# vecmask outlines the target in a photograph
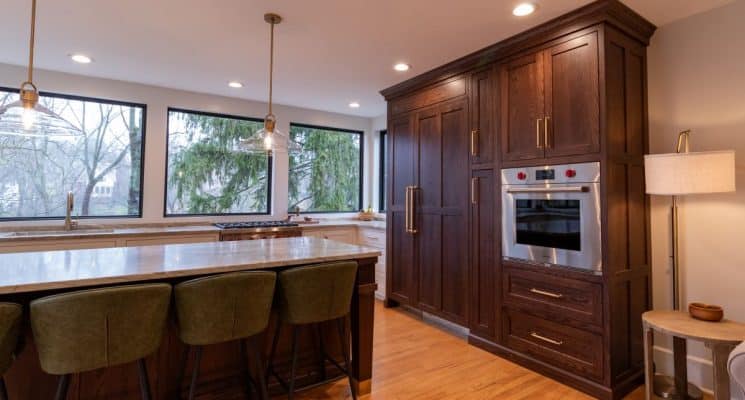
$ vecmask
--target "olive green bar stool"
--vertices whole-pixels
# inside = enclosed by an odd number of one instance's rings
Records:
[[[167,318],[172,286],[165,284],[140,284],[87,290],[49,296],[32,301],[30,305],[31,326],[42,370],[50,374],[60,376],[55,399],[62,400],[66,398],[69,385],[70,375],[137,361],[142,399],[150,399],[150,390],[144,358],[157,350],[161,342]]]
[[[194,351],[194,361],[189,392],[189,400],[194,399],[203,346],[239,340],[241,347],[241,363],[246,384],[252,384],[264,400],[268,399],[267,389],[263,372],[261,357],[262,346],[259,346],[257,335],[265,330],[269,321],[277,276],[274,272],[256,271],[249,271],[224,274],[196,279],[177,284],[174,288],[176,310],[179,327],[179,335],[182,341],[189,346],[189,352]],[[259,379],[258,387],[251,379],[246,362],[248,356],[246,347],[251,347],[251,354]]]
[[[349,362],[349,346],[347,340],[346,318],[350,311],[351,303],[357,270],[357,262],[334,262],[290,269],[280,272],[277,298],[280,321],[274,335],[267,374],[274,377],[287,390],[289,399],[293,399],[298,353],[298,328],[303,325],[317,324],[328,321],[336,321],[344,363],[343,368],[334,360],[327,357],[321,345],[321,368],[325,371],[324,364],[327,359],[348,376],[353,399],[357,399],[353,388]],[[272,363],[276,350],[282,323],[292,326],[292,357],[289,383],[285,383],[281,377],[274,371]],[[322,344],[323,338],[319,338]]]
[[[18,344],[20,333],[22,310],[22,305],[11,303],[0,303],[0,400],[7,400],[8,396],[3,376],[12,364],[14,353]]]

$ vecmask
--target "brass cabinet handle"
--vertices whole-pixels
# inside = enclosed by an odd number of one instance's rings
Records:
[[[550,117],[546,116],[544,120],[544,143],[546,147],[547,148],[551,148],[551,145],[549,139],[549,123]]]
[[[546,291],[535,288],[531,288],[530,291],[532,293],[537,294],[548,297],[559,299],[564,297],[564,295],[563,294]]]
[[[410,233],[415,235],[418,231],[415,225],[416,223],[416,213],[415,209],[416,201],[416,192],[418,188],[417,186],[411,186],[410,205]]]
[[[542,119],[543,118],[539,118],[537,119],[536,120],[536,147],[540,149],[544,148],[543,147],[541,143],[541,138],[540,127]]]
[[[477,204],[478,202],[478,184],[479,178],[477,177],[472,177],[471,180],[471,200],[472,204]]]
[[[478,139],[479,130],[476,129],[471,131],[471,156],[474,157],[478,156],[478,142],[477,137]]]
[[[563,345],[563,341],[557,340],[552,339],[541,335],[535,332],[530,332],[530,336],[536,339],[549,343],[559,346]]]
[[[411,186],[407,186],[405,189],[405,229],[406,233],[411,233],[410,219],[411,217],[411,208],[410,210],[411,204],[410,200],[411,194]]]

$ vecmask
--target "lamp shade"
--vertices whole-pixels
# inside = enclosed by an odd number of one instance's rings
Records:
[[[705,193],[735,192],[735,154],[734,150],[722,151],[679,153],[658,154],[645,156],[646,184],[646,190],[648,194],[659,195],[679,195]]]

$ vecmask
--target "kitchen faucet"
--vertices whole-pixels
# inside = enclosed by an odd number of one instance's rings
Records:
[[[64,227],[65,231],[71,231],[77,227],[77,221],[73,220],[71,215],[74,207],[74,196],[72,191],[69,191],[67,195],[66,212]]]

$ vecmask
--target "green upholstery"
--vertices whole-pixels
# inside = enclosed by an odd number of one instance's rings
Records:
[[[279,273],[279,279],[278,302],[281,321],[291,324],[306,324],[320,322],[339,318],[349,313],[356,276],[357,262],[334,262],[290,269]]]
[[[20,333],[22,309],[22,306],[12,303],[0,303],[0,376],[5,373],[12,363],[13,355],[17,345]]]
[[[180,339],[185,343],[191,345],[208,345],[250,337],[266,329],[270,315],[276,280],[275,272],[251,271],[224,274],[191,280],[179,284],[174,287],[176,308],[178,318]]]
[[[86,290],[50,296],[32,301],[30,307],[31,325],[42,369],[49,374],[62,375],[88,371],[131,362],[143,358],[157,350],[160,345],[167,318],[171,292],[171,286],[167,284],[143,284]]]

